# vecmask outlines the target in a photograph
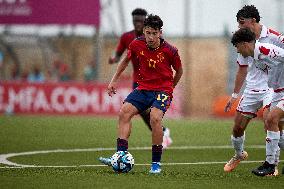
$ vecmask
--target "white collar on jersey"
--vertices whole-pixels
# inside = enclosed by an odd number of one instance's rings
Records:
[[[259,56],[260,52],[259,48],[260,44],[258,41],[256,41],[254,51],[254,58],[255,60],[259,60]]]
[[[268,28],[266,26],[262,25],[261,24],[262,28],[260,35],[260,38],[267,37],[268,35]]]

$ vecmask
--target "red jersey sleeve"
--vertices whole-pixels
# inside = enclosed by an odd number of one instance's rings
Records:
[[[116,52],[121,55],[121,53],[122,55],[124,51],[128,48],[126,44],[126,39],[127,37],[124,33],[120,38],[119,44],[118,45],[116,49]]]

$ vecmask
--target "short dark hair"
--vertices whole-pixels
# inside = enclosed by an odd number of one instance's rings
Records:
[[[146,16],[147,15],[147,11],[145,9],[139,8],[137,8],[133,10],[131,14],[133,15],[131,16],[137,15]]]
[[[239,10],[236,16],[237,17],[237,21],[238,21],[242,18],[255,18],[257,23],[260,21],[260,16],[257,8],[253,5],[246,5],[241,9]]]
[[[238,30],[233,34],[231,41],[231,42],[235,47],[238,43],[245,42],[250,42],[255,41],[256,35],[255,37],[254,31],[253,33],[250,29],[246,28],[242,28]]]
[[[144,23],[144,27],[148,27],[146,26],[153,28],[153,29],[157,29],[161,30],[163,25],[163,22],[160,17],[156,15],[151,14],[145,19]]]

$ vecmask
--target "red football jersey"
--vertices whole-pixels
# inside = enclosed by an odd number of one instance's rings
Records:
[[[120,39],[119,43],[116,49],[116,52],[119,54],[123,54],[126,49],[128,49],[130,43],[139,36],[137,36],[134,30],[127,32],[122,35]],[[135,66],[134,67],[135,63],[134,64],[132,60],[133,68],[133,82],[137,82],[138,78],[138,73],[137,73],[138,71],[136,67]]]
[[[132,60],[133,64],[138,70],[138,89],[143,90],[164,91],[171,95],[173,91],[173,69],[177,71],[181,66],[181,62],[179,54],[177,49],[162,39],[161,40],[161,44],[159,48],[152,50],[147,47],[146,41],[144,37],[141,37],[134,40],[129,46],[128,54],[128,58]]]

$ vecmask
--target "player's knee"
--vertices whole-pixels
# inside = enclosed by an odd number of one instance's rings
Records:
[[[130,120],[131,119],[131,115],[126,109],[122,107],[120,110],[118,116],[119,114],[119,120]]]
[[[152,116],[151,114],[150,120],[151,126],[153,126],[157,125],[161,123],[161,119],[160,116],[153,114]]]
[[[266,121],[269,114],[269,108],[264,108],[263,113],[263,117],[264,123]]]
[[[273,126],[278,125],[279,120],[279,116],[276,114],[272,114],[274,113],[270,114],[267,116],[266,125],[267,129],[271,129]]]

